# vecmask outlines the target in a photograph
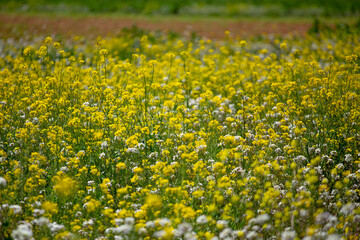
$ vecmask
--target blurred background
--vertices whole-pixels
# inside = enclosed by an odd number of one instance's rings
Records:
[[[259,17],[263,16],[270,17],[285,17],[289,16],[296,17],[347,17],[360,15],[360,0],[254,0],[152,0],[54,0],[0,0],[0,11],[7,12],[25,12],[74,13],[107,13],[130,14],[155,15],[214,16],[245,17]]]

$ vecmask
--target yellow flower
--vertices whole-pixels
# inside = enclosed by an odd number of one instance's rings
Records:
[[[189,207],[185,207],[181,209],[181,216],[187,219],[194,219],[196,217],[196,213],[193,208]]]
[[[42,207],[45,211],[49,213],[54,214],[58,213],[58,204],[48,201],[46,201],[42,203]]]
[[[158,195],[150,195],[146,197],[146,199],[145,203],[149,209],[160,209],[162,206],[162,198]]]
[[[288,46],[287,47],[287,43],[284,42],[280,44],[280,49],[285,50],[287,50]]]
[[[126,164],[124,162],[120,162],[116,164],[116,168],[120,170],[126,169]]]
[[[72,195],[76,192],[77,185],[76,181],[62,173],[63,172],[60,172],[53,178],[55,183],[54,188],[54,190],[59,196],[64,197],[68,197]]]
[[[48,45],[52,43],[52,38],[49,36],[45,38],[44,42],[47,46]]]
[[[99,55],[107,56],[108,54],[108,50],[106,49],[101,49],[99,53],[101,54]]]
[[[87,211],[88,212],[92,212],[97,210],[101,205],[102,204],[98,201],[93,199],[89,199],[91,200],[89,201],[88,202],[84,204],[84,206]]]
[[[196,190],[198,191],[194,191],[192,194],[195,198],[199,198],[203,196],[204,195],[204,191],[200,190]]]
[[[31,47],[27,47],[23,50],[23,54],[26,56],[30,55],[32,50]]]

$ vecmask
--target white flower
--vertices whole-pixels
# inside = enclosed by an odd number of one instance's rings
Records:
[[[209,221],[208,220],[206,215],[202,215],[200,216],[196,219],[196,222],[199,224],[205,224]]]
[[[162,218],[156,222],[162,226],[162,227],[171,225],[171,220],[167,218]]]
[[[166,233],[166,231],[162,230],[154,232],[153,236],[156,238],[162,239],[161,238],[165,237]]]
[[[352,155],[350,154],[346,154],[345,157],[345,162],[349,162],[353,160]]]
[[[305,156],[301,155],[300,155],[296,157],[295,160],[296,162],[301,163],[306,161],[307,160]]]
[[[267,214],[263,214],[258,216],[254,219],[254,220],[256,224],[262,225],[264,223],[270,219],[270,216]]]
[[[127,151],[129,153],[139,153],[139,150],[136,148],[128,148]]]
[[[12,205],[8,208],[12,209],[13,213],[16,215],[20,214],[21,212],[22,214],[22,210],[21,206],[17,205]]]
[[[39,217],[41,218],[35,219],[34,218],[33,223],[40,226],[44,226],[49,224],[50,222],[48,218],[44,217]]]
[[[142,227],[138,230],[138,234],[143,235],[147,234],[147,232],[146,228]]]
[[[315,222],[320,225],[326,225],[324,224],[331,222],[329,221],[336,222],[337,220],[337,218],[332,215],[328,212],[325,212],[318,214],[315,219]]]
[[[124,219],[118,218],[119,219],[115,219],[115,223],[118,227],[119,226],[124,223]]]
[[[224,220],[218,220],[217,223],[217,225],[219,225],[225,228],[226,227],[228,226],[228,221]]]
[[[136,147],[141,150],[144,150],[145,148],[145,144],[143,143],[138,143],[138,145]]]
[[[49,223],[48,226],[50,228],[51,232],[57,232],[65,228],[65,226],[61,224],[59,224],[55,222],[51,223]]]
[[[39,119],[36,117],[33,118],[33,123],[36,124],[40,123],[39,122]]]
[[[75,217],[79,218],[82,217],[82,212],[81,211],[77,211],[75,214]]]
[[[4,186],[4,188],[7,184],[7,182],[5,178],[1,177],[0,178],[0,186]]]
[[[239,174],[241,175],[239,176],[244,176],[245,172],[245,170],[240,167],[237,167],[233,169],[231,173],[232,174],[240,173]]]
[[[95,183],[95,181],[91,180],[87,182],[87,185],[94,185]]]
[[[45,212],[45,210],[41,209],[34,209],[33,214],[33,216],[37,217],[44,214]]]
[[[197,238],[197,237],[196,233],[192,232],[189,232],[185,234],[184,237],[185,240],[196,240]]]
[[[106,240],[109,239],[103,236],[101,236],[94,239],[97,240]],[[121,238],[121,240],[122,240],[122,239]]]
[[[146,222],[146,227],[147,229],[151,228],[155,228],[155,222],[153,221],[150,221]]]
[[[83,223],[83,227],[86,228],[90,226],[93,226],[94,225],[94,221],[91,219],[87,221],[84,221]]]
[[[295,239],[296,235],[296,232],[294,231],[285,230],[285,231],[281,233],[281,240],[291,240]]]
[[[177,229],[180,234],[180,235],[184,234],[188,232],[191,232],[193,228],[191,224],[187,223],[182,223],[178,225],[177,228]]]
[[[340,212],[347,216],[348,215],[352,213],[355,208],[355,205],[353,203],[349,203],[347,204],[341,208]]]
[[[225,228],[224,230],[220,232],[219,237],[221,238],[225,238],[231,235],[232,231],[230,228]]]
[[[338,240],[342,239],[340,235],[336,234],[330,234],[332,235],[328,235],[326,239],[327,240]]]
[[[112,228],[108,228],[105,230],[105,234],[110,234],[115,233],[115,228],[111,227]]]
[[[127,234],[131,233],[131,232],[133,228],[133,226],[125,224],[123,225],[118,226],[120,227],[115,228],[115,231],[114,232],[119,234],[123,234],[127,235]]]
[[[99,159],[104,159],[106,154],[103,152],[101,154],[100,152]]]
[[[158,157],[158,153],[157,152],[153,152],[149,154],[148,158],[152,159],[156,159]]]
[[[21,224],[17,227],[17,229],[12,232],[12,236],[14,240],[28,240],[32,239],[33,234],[32,230],[31,225],[30,223],[25,222]]]
[[[247,239],[257,239],[258,237],[258,233],[254,232],[255,231],[250,231],[246,236]]]
[[[208,145],[200,145],[196,148],[196,152],[202,152],[206,150],[207,146]]]
[[[105,141],[101,143],[101,149],[104,149],[108,147],[108,143],[109,142]]]
[[[2,203],[1,208],[5,210],[5,209],[9,208],[9,204],[3,204]]]
[[[136,220],[132,217],[129,217],[125,218],[125,224],[130,225],[134,225],[135,221]]]
[[[60,168],[60,171],[64,172],[68,171],[68,167],[66,166],[64,166]]]
[[[181,237],[183,234],[184,233],[178,230],[179,229],[174,229],[173,232],[172,232],[175,237]]]

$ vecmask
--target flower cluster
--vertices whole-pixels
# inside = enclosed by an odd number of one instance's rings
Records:
[[[29,239],[255,239],[354,239],[360,234],[360,84],[359,58],[355,54],[360,52],[359,35],[350,34],[279,39],[270,37],[245,41],[228,37],[222,41],[193,38],[188,40],[164,34],[140,33],[127,30],[117,37],[87,43],[80,36],[70,41],[57,42],[48,36],[43,42],[36,39],[22,41],[0,40],[0,238]]]

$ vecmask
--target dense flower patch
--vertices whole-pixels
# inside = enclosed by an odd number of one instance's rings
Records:
[[[127,31],[118,37],[90,43],[81,38],[57,42],[48,36],[45,40],[0,40],[0,238],[29,239],[267,239],[339,239],[343,237],[354,240],[360,233],[360,206],[359,201],[360,167],[360,89],[359,60],[356,54],[360,52],[359,36],[353,34],[282,39],[270,38],[247,40],[234,40],[228,35],[225,41],[214,41],[203,39],[184,40],[171,35],[137,34]]]

